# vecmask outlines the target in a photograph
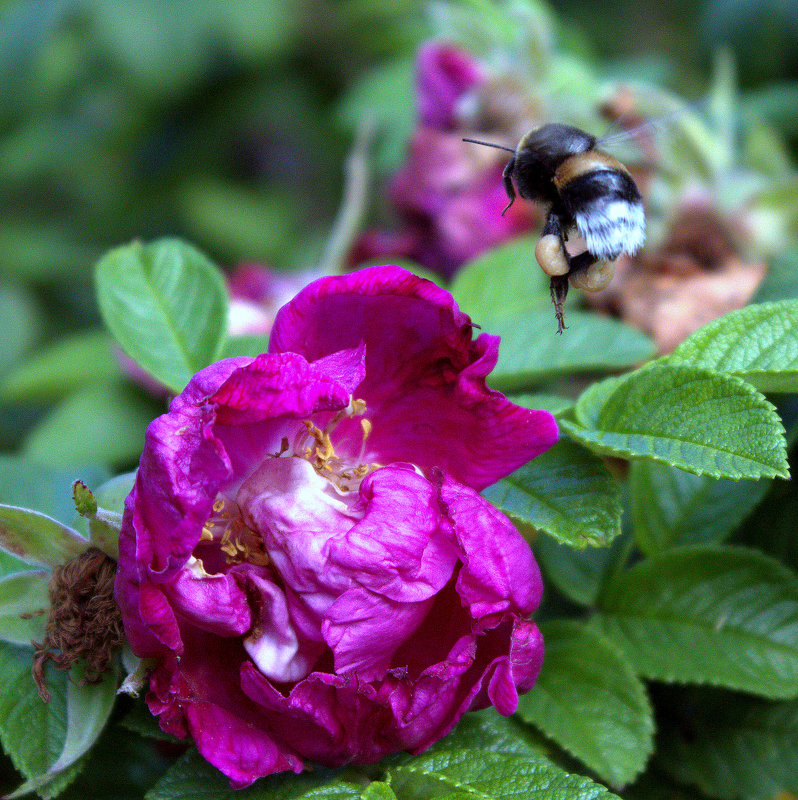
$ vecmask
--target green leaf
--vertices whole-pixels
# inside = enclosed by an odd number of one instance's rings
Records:
[[[615,552],[628,537],[623,535],[615,539],[610,548],[600,548],[590,547],[579,551],[568,545],[561,544],[549,536],[540,536],[534,547],[535,555],[545,575],[545,582],[554,586],[566,597],[573,602],[581,605],[590,606],[594,605],[608,570],[613,563]]]
[[[556,335],[556,322],[552,309],[529,312],[517,318],[491,320],[482,327],[485,331],[502,336],[498,362],[489,379],[491,387],[504,392],[523,391],[559,376],[579,372],[606,372],[631,367],[653,356],[655,351],[655,345],[641,333],[632,328],[612,319],[575,311],[568,311],[568,328],[562,336]]]
[[[40,335],[42,326],[42,315],[32,293],[21,286],[0,281],[0,306],[3,310],[3,335],[0,339],[0,373],[4,372],[27,352]],[[3,237],[0,233],[0,245]],[[0,252],[6,255],[0,246]]]
[[[798,577],[772,559],[756,551],[738,547],[701,545],[672,549],[642,561],[608,585],[599,599],[599,611],[594,623],[624,650],[640,676],[662,681],[718,685],[778,699],[798,697]]]
[[[433,796],[450,800],[516,800],[520,798],[539,798],[543,800],[592,800],[597,797],[605,800],[616,797],[601,786],[584,777],[568,774],[540,755],[515,756],[476,750],[464,749],[460,750],[446,750],[425,753],[390,771],[390,785],[401,800],[427,800]]]
[[[529,311],[544,309],[548,311],[551,305],[548,276],[537,265],[534,254],[537,236],[523,236],[511,240],[479,256],[461,267],[457,272],[450,286],[450,290],[460,308],[480,325],[504,317],[515,318]]]
[[[67,685],[66,706],[67,725],[63,748],[55,762],[44,772],[31,778],[6,797],[10,799],[35,791],[39,793],[51,786],[61,786],[64,772],[74,764],[90,749],[99,737],[109,717],[116,698],[117,673],[116,669],[108,670],[100,683],[95,685],[83,684],[84,671],[83,667],[75,666],[70,671],[70,677]]]
[[[600,459],[573,442],[561,440],[550,449],[497,483],[483,491],[484,496],[492,503],[515,518],[539,530],[543,530],[558,540],[574,547],[597,546],[608,544],[620,531],[621,504],[618,485]]]
[[[668,360],[672,363],[681,362],[739,376],[764,392],[798,392],[798,300],[751,305],[731,312],[699,329],[680,344]]]
[[[778,255],[771,264],[767,274],[758,288],[754,300],[758,303],[798,298],[798,246],[793,246]]]
[[[755,389],[737,377],[719,374],[696,367],[656,362],[629,374],[596,383],[583,393],[575,407],[576,422],[561,419],[561,424],[574,439],[596,452],[624,458],[649,458],[698,474],[736,479],[788,476],[783,427],[774,407]]]
[[[113,356],[113,343],[105,331],[92,331],[70,335],[29,356],[0,383],[0,402],[15,402],[31,400],[48,401],[60,398],[88,384],[118,378],[122,371]]]
[[[196,177],[183,182],[177,194],[177,202],[187,227],[216,250],[230,254],[233,260],[251,260],[263,263],[284,262],[285,251],[296,245],[296,232],[299,228],[301,218],[297,208],[296,196],[279,189],[268,190],[261,186],[257,188],[236,184],[198,173]]]
[[[159,742],[134,736],[120,726],[109,724],[96,744],[87,756],[85,767],[75,781],[59,797],[63,800],[86,800],[90,798],[101,798],[105,800],[140,800],[148,789],[157,781],[174,762],[175,754]]]
[[[106,384],[88,387],[65,398],[30,432],[23,445],[23,456],[45,464],[65,467],[78,464],[103,464],[109,466],[128,466],[137,462],[142,452],[146,427],[156,414],[156,407],[132,388],[122,385]]]
[[[202,758],[196,750],[192,749],[181,758],[146,795],[146,800],[248,800],[359,800],[364,787],[336,776],[334,772],[322,769],[297,775],[290,773],[280,773],[257,781],[245,789],[231,789],[228,778]]]
[[[50,604],[48,588],[50,572],[42,570],[36,570],[7,575],[0,580],[0,639],[9,643],[29,647],[32,640],[43,641],[48,609]]]
[[[434,745],[428,752],[471,749],[516,756],[532,755],[536,756],[544,755],[550,746],[526,725],[519,722],[517,718],[501,716],[492,706],[482,710],[466,714],[451,733]],[[397,757],[403,763],[411,761],[413,756],[406,755]]]
[[[47,685],[52,697],[50,703],[44,703],[38,695],[31,676],[31,652],[27,650],[0,643],[0,684],[4,688],[0,695],[0,738],[4,749],[11,758],[16,768],[28,779],[43,774],[57,760],[63,749],[67,730],[67,673],[48,668],[46,673]],[[41,790],[42,797],[53,797],[76,776],[81,764],[77,763],[60,774],[54,782]]]
[[[798,518],[798,482],[794,480],[787,482],[778,482],[773,484],[770,493],[741,527],[739,541],[743,544],[754,547],[773,557],[798,572],[798,539],[795,522]]]
[[[575,401],[571,398],[559,395],[547,394],[539,394],[529,394],[513,395],[508,398],[513,402],[523,407],[531,409],[544,409],[555,415],[559,415],[565,413],[573,407]]]
[[[759,84],[756,88],[747,90],[740,102],[748,116],[766,120],[768,125],[778,128],[784,136],[798,136],[798,82],[789,80],[777,81],[769,81]]]
[[[608,783],[622,786],[641,772],[653,748],[653,722],[652,711],[643,685],[637,678],[628,662],[606,638],[582,624],[568,621],[540,624],[547,650],[543,668],[533,689],[519,700],[518,716],[534,725]]]
[[[93,491],[94,496],[99,506],[110,511],[116,512],[121,514],[124,510],[124,503],[126,498],[132,490],[136,479],[137,471],[134,470],[114,477],[109,480],[104,482]]]
[[[175,392],[181,391],[193,374],[216,359],[224,342],[227,320],[227,294],[222,274],[202,253],[185,243],[171,239],[162,239],[146,245],[137,242],[112,250],[97,265],[96,280],[99,305],[106,324],[124,351],[148,372]]]
[[[40,222],[6,220],[0,230],[0,251],[3,255],[3,269],[6,274],[14,275],[25,281],[50,282],[56,279],[70,277],[81,274],[96,257],[96,248],[75,239],[78,231],[57,224],[51,219],[50,224],[44,225]],[[4,146],[0,155],[4,159],[21,155],[28,144],[24,138],[11,143],[7,134],[3,142]],[[39,135],[34,135],[31,142],[37,149],[41,142]],[[2,165],[7,175],[8,165],[7,161]],[[55,132],[63,137],[64,130]],[[9,144],[18,146],[9,148]]]
[[[381,782],[372,782],[361,794],[362,800],[397,800],[396,796],[388,784]]]
[[[260,354],[268,351],[268,336],[258,335],[242,335],[229,338],[222,349],[220,356],[224,358],[244,356],[255,357]]]
[[[745,800],[770,800],[793,795],[798,784],[798,702],[772,703],[718,692],[709,697],[692,698],[686,737],[678,727],[666,728],[657,761],[681,782],[695,785],[711,797]]]
[[[231,46],[241,59],[248,60],[273,58],[297,46],[294,41],[295,29],[299,28],[298,22],[304,19],[298,9],[295,0],[283,4],[279,7],[265,6],[258,0],[243,0],[245,1],[218,7],[212,6],[211,19],[222,28]]]
[[[173,2],[169,10],[152,0],[132,0],[119,9],[109,0],[96,0],[87,11],[92,25],[92,33],[104,51],[109,53],[116,66],[143,96],[154,94],[158,97],[176,95],[194,82],[198,81],[203,71],[203,40],[205,36],[205,17],[202,4],[188,4],[185,0]]]
[[[763,499],[772,485],[770,481],[761,480],[753,484],[695,475],[663,464],[642,460],[632,462],[630,473],[630,491],[635,540],[644,553],[653,554],[674,546],[719,542],[728,536]]]
[[[55,567],[78,555],[87,549],[89,543],[78,532],[48,516],[34,510],[4,505],[0,505],[0,548],[31,564],[47,567]]]

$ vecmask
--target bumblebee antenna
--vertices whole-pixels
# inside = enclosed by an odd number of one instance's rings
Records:
[[[516,152],[515,148],[512,148],[493,143],[483,141],[470,138],[463,138],[462,141],[472,143],[495,148],[515,153]]]

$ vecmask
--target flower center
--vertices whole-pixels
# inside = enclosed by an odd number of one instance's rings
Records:
[[[212,507],[212,512],[201,529],[200,544],[214,545],[223,556],[227,565],[246,563],[267,567],[271,562],[261,533],[253,521],[252,498],[290,494],[283,499],[290,506],[301,502],[295,488],[280,487],[284,470],[276,468],[275,459],[296,458],[308,463],[319,477],[323,478],[338,497],[357,492],[363,479],[382,465],[365,460],[366,443],[372,428],[370,421],[362,417],[366,410],[365,400],[351,399],[349,405],[332,416],[323,428],[308,419],[302,421],[291,443],[287,437],[283,438],[278,452],[272,453],[244,486],[250,488],[242,494],[241,488],[235,500],[219,492]],[[352,447],[353,429],[349,425],[339,440],[339,451],[358,449],[357,456],[340,455],[333,443],[333,434],[342,422],[359,417],[359,446]]]
[[[342,421],[364,416],[367,404],[361,399],[352,399],[347,407],[336,413],[322,430],[310,420],[304,420],[291,448],[285,438],[280,451],[274,455],[279,456],[291,449],[293,456],[304,459],[310,463],[318,474],[328,480],[339,494],[343,494],[357,491],[363,478],[380,467],[378,463],[365,461],[366,443],[372,429],[371,421],[365,418],[360,419],[361,441],[358,454],[354,457],[338,455],[332,441],[332,434]]]
[[[229,499],[219,495],[213,505],[213,513],[204,524],[200,538],[200,542],[217,542],[220,550],[225,554],[225,560],[228,565],[232,565],[245,562],[260,566],[268,566],[269,560],[262,537],[246,525],[237,504]]]

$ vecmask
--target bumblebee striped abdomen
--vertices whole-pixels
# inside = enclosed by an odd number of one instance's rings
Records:
[[[555,172],[554,182],[564,209],[586,241],[586,250],[599,260],[614,261],[621,253],[635,254],[642,246],[645,239],[645,215],[641,196],[636,185],[625,167],[612,157],[600,151],[592,151],[567,158]]]

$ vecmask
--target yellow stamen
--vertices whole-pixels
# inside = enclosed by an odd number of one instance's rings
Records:
[[[236,504],[218,496],[212,507],[215,514],[208,519],[202,529],[200,542],[217,542],[220,550],[224,553],[228,564],[249,563],[265,567],[270,562],[260,535],[248,527],[240,516]]]

